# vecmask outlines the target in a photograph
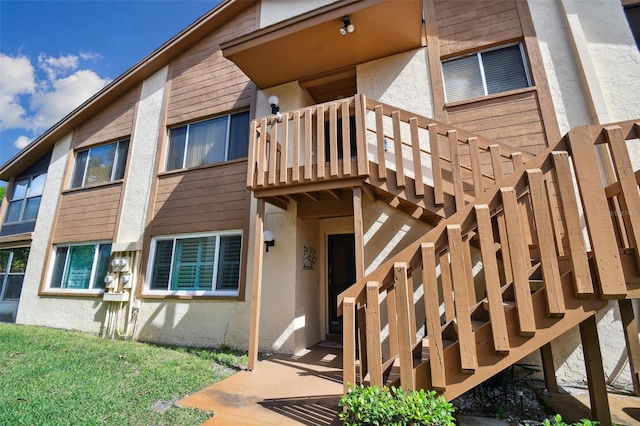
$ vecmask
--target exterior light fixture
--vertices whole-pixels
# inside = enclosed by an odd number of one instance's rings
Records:
[[[275,244],[274,237],[272,232],[267,230],[268,231],[264,231],[264,241],[266,252],[269,252],[269,247],[273,247]]]
[[[347,36],[346,35],[354,32],[355,30],[355,25],[351,23],[350,18],[349,16],[345,16],[342,18],[343,24],[343,26],[339,29],[339,33],[343,36]]]
[[[279,112],[279,99],[277,96],[273,95],[269,97],[268,101],[271,107],[271,113],[274,114],[278,114]]]

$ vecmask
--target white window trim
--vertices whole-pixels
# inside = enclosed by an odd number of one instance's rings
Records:
[[[185,167],[188,152],[190,128],[193,125],[213,120],[227,116],[225,145],[224,160],[218,163],[207,164],[207,166],[222,163],[228,161],[230,144],[231,116],[234,115],[250,111],[248,110],[240,110],[219,115],[205,119],[193,121],[170,127],[167,130],[167,148],[165,154],[163,170],[165,172],[184,170],[194,167]],[[170,156],[170,138],[171,130],[179,128],[185,126],[186,126],[185,139],[185,144],[182,163],[182,167],[177,169],[167,170]]]
[[[240,261],[239,267],[242,272],[242,251],[244,247],[244,237],[242,229],[220,231],[166,235],[153,237],[151,243],[147,265],[146,275],[143,295],[154,296],[204,296],[227,297],[238,297],[243,282],[239,281],[237,290],[215,290],[216,279],[217,275],[220,244],[216,243],[214,262],[214,281],[212,284],[212,290],[160,290],[151,288],[155,259],[156,250],[158,241],[174,240],[172,251],[170,270],[170,282],[173,274],[174,259],[176,247],[175,241],[181,239],[197,238],[214,236],[237,235],[241,236]]]
[[[483,90],[484,94],[482,96],[493,96],[496,94],[489,95],[485,74],[484,66],[481,54],[492,51],[510,47],[515,45],[519,46],[520,54],[527,81],[527,87],[532,87],[532,82],[527,61],[522,42],[515,42],[477,51],[477,52],[454,57],[441,61],[441,64],[447,62],[471,56],[476,56],[477,59],[482,80]],[[440,70],[444,90],[445,104],[450,102],[447,98],[446,84],[443,67],[441,65]],[[451,102],[464,102],[470,99],[475,99],[473,98],[452,101]]]
[[[100,279],[100,277],[96,277],[96,270],[99,259],[99,249],[101,245],[113,245],[112,241],[105,240],[103,241],[93,241],[77,243],[64,244],[54,244],[52,248],[52,253],[47,271],[46,290],[48,292],[62,294],[75,294],[80,293],[90,295],[98,295],[103,294],[105,290],[101,288],[94,288],[95,282],[96,279]],[[57,248],[60,247],[86,246],[87,245],[93,245],[97,247],[94,253],[94,258],[92,266],[92,274],[89,287],[88,289],[51,288],[51,286],[57,253]],[[67,253],[64,268],[65,274],[69,259],[68,252]],[[64,275],[63,273],[62,281],[64,281]]]

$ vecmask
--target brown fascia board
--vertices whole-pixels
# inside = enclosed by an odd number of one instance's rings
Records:
[[[259,0],[224,0],[219,4],[189,26],[148,55],[67,115],[0,167],[0,180],[8,181],[10,177],[17,175],[34,161],[53,148],[54,144],[80,124],[84,120],[88,118],[129,90],[152,75],[168,63],[174,58],[221,25],[225,24],[235,15],[255,4]]]
[[[223,52],[223,56],[226,58],[236,53],[262,44],[268,41],[284,36],[295,33],[301,30],[337,17],[342,17],[352,12],[363,9],[389,0],[339,0],[311,11],[288,19],[231,40],[221,43],[220,47]]]

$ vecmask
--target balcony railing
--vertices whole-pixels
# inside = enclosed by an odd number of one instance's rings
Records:
[[[280,120],[274,116],[257,119],[251,123],[247,183],[249,190],[258,190],[349,178],[370,176],[371,163],[377,164],[375,180],[386,181],[388,170],[395,171],[395,186],[404,187],[406,177],[433,187],[436,204],[443,204],[444,192],[455,196],[457,210],[464,204],[464,199],[480,195],[483,191],[511,173],[532,156],[517,149],[380,102],[356,94],[356,96],[283,113]],[[416,185],[417,196],[421,196],[421,185]]]

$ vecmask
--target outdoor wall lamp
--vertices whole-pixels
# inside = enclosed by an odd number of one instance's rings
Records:
[[[268,231],[264,231],[264,241],[266,252],[269,252],[269,247],[273,247],[275,244],[274,237],[272,232],[267,230]]]
[[[343,26],[339,29],[339,33],[343,36],[347,36],[346,35],[354,32],[355,30],[355,25],[351,23],[350,18],[349,16],[345,16],[342,18],[343,24]]]
[[[278,114],[279,112],[279,99],[277,96],[273,95],[269,97],[268,101],[271,107],[271,113],[274,114]]]

